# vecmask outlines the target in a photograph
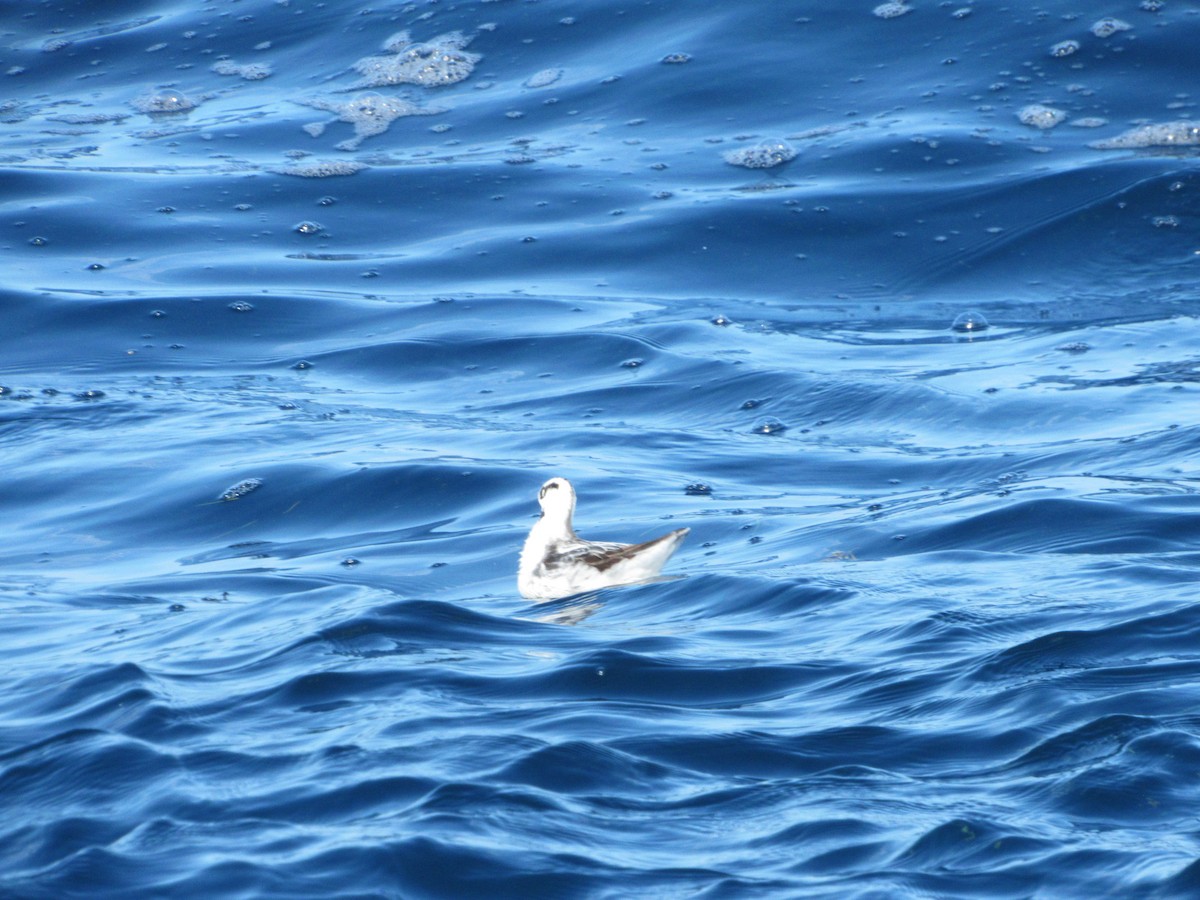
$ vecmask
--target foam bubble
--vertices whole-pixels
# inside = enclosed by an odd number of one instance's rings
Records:
[[[559,81],[563,74],[563,70],[558,68],[549,68],[540,71],[529,77],[524,83],[525,87],[534,89],[548,86]]]
[[[250,81],[261,80],[270,76],[273,72],[269,65],[255,63],[238,65],[231,60],[226,59],[217,61],[211,68],[214,73],[227,76],[237,76]]]
[[[365,138],[386,132],[393,121],[399,118],[418,115],[433,115],[445,112],[443,108],[425,107],[394,97],[387,97],[374,92],[367,92],[345,101],[319,97],[296,102],[318,109],[334,112],[339,120],[354,125],[355,137],[338,145],[339,149],[354,150]],[[306,126],[310,134],[314,131]]]
[[[250,478],[239,482],[226,489],[219,497],[220,500],[228,502],[240,499],[251,493],[261,487],[263,483],[261,479],[255,478]]]
[[[1018,110],[1017,117],[1022,124],[1044,130],[1051,129],[1065,120],[1067,115],[1064,111],[1039,104],[1033,104]]]
[[[1096,149],[1138,149],[1152,147],[1193,146],[1200,145],[1200,122],[1184,120],[1166,123],[1143,125],[1125,132],[1113,138],[1093,143],[1090,146]]]
[[[1097,37],[1102,38],[1107,38],[1116,33],[1131,30],[1132,26],[1128,23],[1122,20],[1111,17],[1105,17],[1096,21],[1090,28],[1091,33]]]
[[[781,138],[771,138],[754,145],[725,152],[723,157],[728,164],[754,169],[763,169],[775,167],[791,160],[797,155],[796,149],[788,142]]]
[[[1060,58],[1075,54],[1081,47],[1080,41],[1075,40],[1065,40],[1052,45],[1049,52],[1051,56]]]
[[[903,2],[886,2],[874,8],[873,13],[877,17],[886,19],[898,17],[912,11],[912,7]]]
[[[470,75],[481,56],[464,50],[471,39],[456,31],[443,34],[425,43],[412,43],[406,30],[390,37],[382,46],[391,56],[371,56],[358,60],[352,67],[365,77],[354,87],[371,87],[401,84],[412,84],[428,87],[450,85],[463,80]]]
[[[132,106],[140,112],[148,114],[165,114],[185,112],[195,108],[198,104],[182,92],[174,89],[167,89],[136,98],[131,102]]]
[[[316,160],[314,161],[292,163],[270,169],[274,173],[299,177],[318,178],[353,175],[362,170],[368,168],[365,164],[348,160]]]
[[[982,313],[975,311],[967,311],[958,315],[953,321],[951,326],[952,330],[962,333],[972,333],[985,330],[990,326],[986,318]]]
[[[787,426],[777,418],[768,416],[758,420],[751,429],[751,433],[769,435],[780,434],[787,430]]]
[[[1084,117],[1072,120],[1068,124],[1073,127],[1082,128],[1094,128],[1101,127],[1108,124],[1108,120],[1100,117]]]

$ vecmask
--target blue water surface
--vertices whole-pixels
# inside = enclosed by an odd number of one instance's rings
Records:
[[[1180,0],[1078,4],[754,2],[726,4],[568,0],[351,4],[305,0],[57,0],[0,4],[0,505],[6,525],[0,551],[0,895],[6,897],[1159,898],[1200,896],[1200,349],[1200,131],[1194,84],[1200,8]],[[514,570],[542,481],[557,474],[575,483],[582,535],[630,542],[689,526],[667,580],[537,604],[518,597]]]

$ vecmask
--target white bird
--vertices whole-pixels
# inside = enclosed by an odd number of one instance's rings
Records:
[[[543,513],[526,540],[520,558],[517,588],[526,599],[549,600],[607,587],[645,582],[655,578],[691,529],[681,528],[644,543],[632,544],[587,541],[578,537],[571,526],[577,496],[567,479],[555,477],[545,482],[540,489],[538,500]]]

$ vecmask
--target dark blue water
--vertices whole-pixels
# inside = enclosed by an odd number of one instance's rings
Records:
[[[0,5],[0,505],[6,525],[0,545],[0,895],[7,897],[816,897],[1157,898],[1200,896],[1200,327],[1200,177],[1194,67],[1200,8],[1180,1],[1088,5],[807,3],[418,2],[365,5],[287,0],[62,2]],[[518,598],[514,571],[542,481],[556,474],[574,481],[582,535],[629,542],[690,526],[668,581],[537,604]]]

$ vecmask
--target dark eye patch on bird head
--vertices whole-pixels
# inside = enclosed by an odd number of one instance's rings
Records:
[[[539,499],[543,499],[549,490],[558,488],[558,482],[552,481],[542,486],[539,493]]]

